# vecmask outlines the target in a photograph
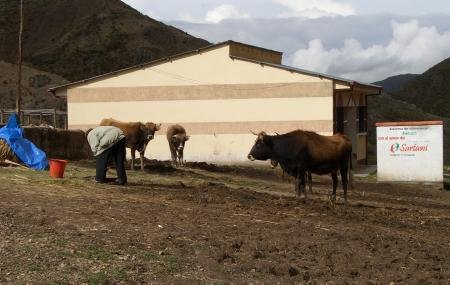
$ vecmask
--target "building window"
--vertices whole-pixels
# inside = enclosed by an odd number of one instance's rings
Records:
[[[359,106],[358,109],[358,129],[360,133],[367,132],[367,106]]]

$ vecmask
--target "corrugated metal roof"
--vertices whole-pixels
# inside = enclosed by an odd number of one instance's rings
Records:
[[[198,53],[234,43],[237,44],[282,54],[282,52],[272,50],[237,42],[229,40],[194,50],[177,54],[172,56],[137,65],[111,72],[85,79],[78,81],[49,88],[48,91],[53,93],[60,89],[75,85],[82,84],[98,79],[123,73],[138,69],[156,65],[169,61],[175,60],[183,57],[193,55]],[[363,83],[338,77],[311,71],[301,69],[280,64],[276,64],[238,57],[232,56],[230,58],[252,62],[257,64],[271,66],[271,67],[284,69],[293,72],[315,76],[323,78],[326,78],[348,84],[352,86],[357,85],[365,86],[371,88],[378,89],[381,93],[382,87],[371,84]]]
[[[256,63],[261,65],[265,65],[286,70],[303,74],[310,75],[322,78],[325,78],[341,82],[350,84],[351,85],[357,85],[366,86],[371,88],[383,90],[383,87],[368,83],[360,82],[339,77],[317,72],[310,71],[303,69],[293,67],[280,64],[276,64],[259,61],[239,57],[231,56],[231,58]]]

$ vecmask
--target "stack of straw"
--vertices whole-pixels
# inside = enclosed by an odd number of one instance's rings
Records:
[[[15,162],[19,162],[19,161],[12,150],[9,146],[4,140],[0,139],[0,161],[9,160]]]

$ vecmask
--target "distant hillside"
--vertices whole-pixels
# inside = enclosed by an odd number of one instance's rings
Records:
[[[372,158],[371,163],[376,163],[375,159],[376,149],[376,130],[375,123],[380,122],[405,121],[421,121],[440,120],[444,121],[444,161],[446,164],[450,164],[450,118],[441,117],[431,114],[425,112],[416,106],[411,104],[394,99],[389,94],[384,94],[379,96],[370,96],[368,100],[368,118],[369,134],[368,145],[369,153]]]
[[[444,123],[444,160],[446,164],[450,164],[450,57],[420,75],[408,74],[395,76],[373,83],[383,86],[385,93],[380,96],[370,96],[368,102],[369,149],[370,154],[375,154],[376,150],[375,133],[375,122],[402,121],[411,121],[442,120]]]
[[[426,112],[437,115],[449,118],[450,116],[450,58],[448,58],[412,80],[399,90],[391,93],[393,98],[414,104]]]
[[[144,15],[118,0],[33,0],[24,2],[24,37],[23,56],[25,63],[38,69],[58,74],[71,81],[82,79],[178,53],[209,45],[207,41],[193,37],[180,30],[152,19]],[[17,55],[18,11],[18,1],[0,1],[0,60],[15,62]]]
[[[60,76],[23,66],[22,71],[22,88],[23,92],[22,97],[22,109],[42,109],[53,108],[61,110],[66,110],[66,104],[65,99],[60,99],[56,98],[46,91],[51,86],[68,83],[69,82]],[[14,109],[15,105],[17,85],[17,66],[1,61],[0,62],[0,109]]]
[[[380,86],[382,86],[385,92],[389,94],[393,92],[399,91],[401,89],[408,83],[419,75],[415,74],[401,74],[403,75],[398,75],[390,77],[387,78],[381,81],[374,82],[373,84]]]

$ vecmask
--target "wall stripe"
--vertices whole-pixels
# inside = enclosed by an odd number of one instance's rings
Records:
[[[113,118],[123,121],[148,121],[174,123],[185,122],[237,122],[280,121],[325,120],[332,120],[333,116],[332,107],[332,97],[306,97],[301,98],[274,98],[262,99],[196,100],[161,101],[118,102],[76,103],[68,104],[69,124],[74,125],[95,124],[106,118]]]
[[[283,83],[259,84],[237,84],[215,85],[174,86],[125,87],[93,88],[77,88],[68,90],[68,103],[91,102],[110,102],[133,101],[149,101],[172,100],[203,100],[226,99],[272,98],[316,97],[321,97],[332,96],[332,85],[331,81],[325,81],[321,82]]]
[[[209,122],[203,123],[195,123],[189,122],[181,124],[186,130],[189,135],[204,135],[227,134],[249,134],[251,130],[255,132],[265,131],[268,133],[286,133],[298,129],[309,130],[322,133],[333,133],[333,120],[317,120],[315,121],[286,121],[254,122],[217,122],[213,123]],[[85,125],[69,125],[69,129],[80,129],[84,130],[98,126],[98,125],[87,124]],[[162,123],[162,129],[156,133],[160,135],[166,133],[168,127],[173,124],[167,123]]]

